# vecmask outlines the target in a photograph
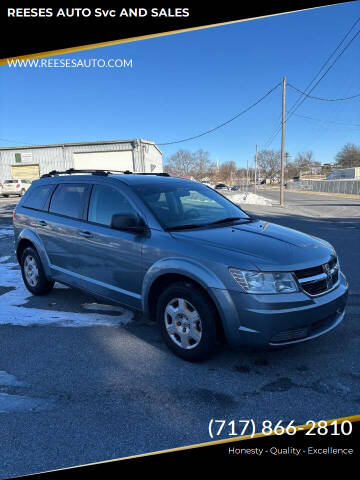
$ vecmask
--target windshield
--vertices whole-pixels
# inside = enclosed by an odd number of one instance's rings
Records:
[[[223,222],[234,222],[249,219],[249,216],[238,207],[213,190],[197,182],[189,182],[179,181],[175,180],[167,183],[160,182],[156,184],[146,185],[138,185],[134,187],[137,193],[149,208],[160,223],[165,229],[195,228],[209,226],[218,226]]]
[[[16,180],[5,180],[4,183],[10,184],[17,183],[19,182]]]

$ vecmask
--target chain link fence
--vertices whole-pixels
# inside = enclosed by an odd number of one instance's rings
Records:
[[[360,195],[360,179],[354,180],[346,180],[343,179],[339,180],[303,180],[292,182],[288,182],[286,188],[290,190],[315,191],[327,193],[336,193],[347,194]]]

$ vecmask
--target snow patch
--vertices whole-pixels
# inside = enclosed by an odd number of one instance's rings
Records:
[[[100,308],[95,308],[95,304],[89,304],[94,306],[94,310],[111,310],[115,308],[119,314],[118,316],[102,314],[103,313],[76,313],[32,308],[21,306],[27,303],[28,299],[32,296],[24,286],[20,271],[13,268],[19,265],[16,263],[2,263],[0,266],[0,282],[2,286],[15,287],[13,290],[1,296],[0,325],[4,325],[9,324],[23,326],[46,325],[51,325],[67,327],[85,327],[101,325],[104,326],[114,326],[125,325],[133,320],[133,313],[120,307],[107,306],[99,305]],[[64,289],[63,285],[55,284],[55,288],[59,287]]]
[[[49,409],[53,407],[53,402],[39,398],[28,397],[19,395],[12,395],[4,393],[0,393],[0,414],[15,412],[33,411],[37,411]]]
[[[6,225],[1,228],[0,231],[0,238],[4,237],[8,237],[13,236],[14,232],[13,227],[12,225]]]
[[[121,312],[122,311],[121,307],[112,305],[101,304],[97,303],[93,302],[95,303],[88,303],[82,304],[82,307],[88,310],[103,311]]]
[[[236,194],[228,197],[234,203],[242,203],[249,204],[272,206],[271,200],[259,195],[247,192],[239,194]]]
[[[15,376],[5,371],[0,371],[0,386],[13,386],[20,387],[25,386],[25,383],[21,382],[22,381],[17,380]]]

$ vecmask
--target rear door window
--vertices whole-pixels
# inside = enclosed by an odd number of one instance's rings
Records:
[[[87,194],[88,185],[84,184],[59,184],[55,191],[51,200],[49,212],[77,219],[81,219],[83,210],[84,201]]]
[[[55,186],[50,184],[48,185],[43,185],[29,189],[24,198],[23,202],[23,206],[29,208],[40,210],[44,209],[47,202],[54,187]]]

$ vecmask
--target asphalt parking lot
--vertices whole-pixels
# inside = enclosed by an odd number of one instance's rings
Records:
[[[245,210],[266,220],[288,226],[325,239],[335,246],[350,286],[349,303],[345,320],[337,329],[313,341],[276,351],[230,349],[220,344],[215,355],[203,363],[189,364],[174,356],[166,349],[156,325],[117,307],[99,304],[91,297],[74,290],[58,286],[46,297],[33,297],[24,290],[13,252],[11,229],[11,214],[18,198],[0,198],[0,290],[2,306],[0,317],[0,414],[2,446],[0,454],[0,478],[27,474],[209,441],[208,424],[211,419],[253,419],[259,427],[264,420],[304,423],[308,420],[330,419],[358,414],[360,409],[360,368],[358,358],[360,343],[360,215],[360,202],[346,199],[287,194],[288,208],[280,209],[276,202],[276,192],[258,193],[274,200],[274,206],[268,207],[246,205]]]

